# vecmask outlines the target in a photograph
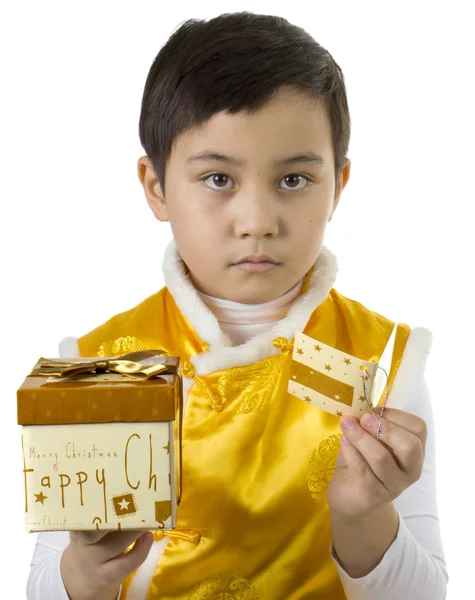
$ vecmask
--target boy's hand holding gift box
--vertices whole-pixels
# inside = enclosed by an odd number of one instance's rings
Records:
[[[176,509],[180,496],[182,396],[178,357],[161,356],[162,351],[145,351],[112,358],[88,358],[55,360],[41,359],[17,391],[18,422],[23,428],[23,444],[26,522],[28,531],[77,530],[174,529],[176,522]]]

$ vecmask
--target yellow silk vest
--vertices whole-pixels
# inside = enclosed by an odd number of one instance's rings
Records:
[[[185,536],[171,537],[156,567],[146,600],[285,600],[318,599],[345,600],[346,596],[330,552],[331,533],[326,489],[334,471],[341,435],[338,416],[327,413],[287,393],[292,354],[292,339],[275,339],[273,343],[280,352],[256,363],[197,376],[189,357],[206,352],[207,347],[181,312],[168,288],[163,288],[133,309],[118,315],[79,339],[80,356],[111,356],[146,348],[162,348],[170,355],[181,356],[184,376],[195,378],[188,396],[183,426],[183,491],[177,519],[177,531],[186,530],[201,534],[198,544]],[[308,335],[365,361],[376,361],[380,358],[395,323],[332,290],[312,313],[303,331]],[[408,325],[398,324],[389,382],[392,387],[410,331]],[[123,582],[121,600],[126,600],[134,573]],[[310,270],[304,280],[303,294],[309,282]]]

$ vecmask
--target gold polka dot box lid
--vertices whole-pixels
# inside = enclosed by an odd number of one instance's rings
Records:
[[[18,424],[22,426],[26,526],[28,531],[119,529],[174,529],[176,522],[176,509],[181,493],[182,382],[179,372],[180,357],[163,356],[163,351],[150,350],[109,358],[40,359],[17,391]]]

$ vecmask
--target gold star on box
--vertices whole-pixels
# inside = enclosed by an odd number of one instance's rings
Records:
[[[118,506],[120,506],[120,509],[123,510],[127,510],[130,503],[125,500],[125,498],[120,502],[118,502]]]
[[[327,345],[306,335],[302,332],[297,332],[294,342],[294,348],[288,386],[289,393],[315,407],[337,416],[351,415],[360,418],[362,409],[361,401],[366,402],[364,392],[364,384],[369,402],[376,407],[383,400],[387,381],[386,376],[379,366],[389,374],[391,365],[397,327],[395,325],[385,346],[381,350],[381,355],[378,362],[365,361]]]
[[[112,498],[114,510],[117,516],[120,517],[133,514],[137,512],[137,508],[136,503],[134,497],[132,493],[128,493],[120,496],[115,496]]]
[[[35,503],[37,502],[41,502],[44,506],[44,502],[47,498],[48,497],[44,496],[42,491],[38,494],[34,494],[36,498]]]

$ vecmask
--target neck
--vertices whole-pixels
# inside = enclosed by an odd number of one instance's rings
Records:
[[[197,290],[200,297],[205,305],[211,310],[218,321],[223,332],[227,334],[235,344],[241,344],[246,342],[256,335],[270,328],[278,321],[286,316],[289,309],[301,292],[303,285],[303,277],[293,288],[281,296],[271,301],[259,304],[244,304],[207,295]]]

